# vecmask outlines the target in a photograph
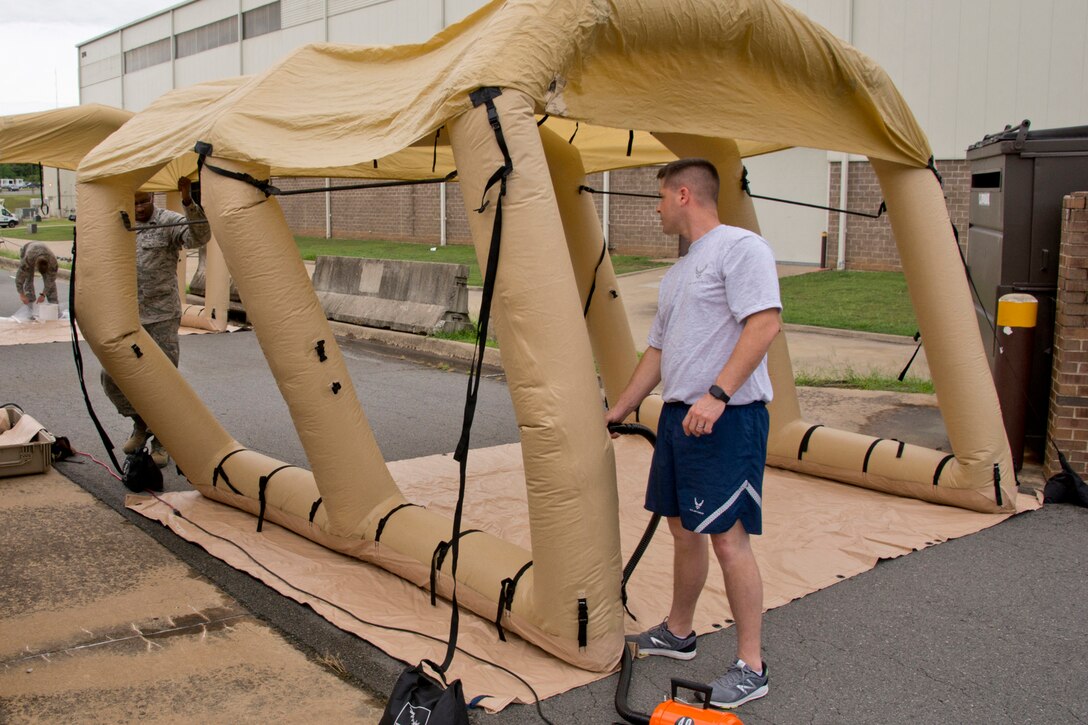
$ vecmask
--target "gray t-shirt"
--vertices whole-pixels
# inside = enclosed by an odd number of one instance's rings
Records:
[[[664,275],[659,292],[658,310],[648,337],[648,344],[662,351],[661,367],[664,401],[692,404],[708,391],[731,354],[740,336],[745,319],[751,314],[772,308],[781,309],[777,274],[772,252],[765,239],[745,229],[720,225],[692,244],[688,252]],[[772,399],[772,389],[765,356],[752,375],[732,394],[730,404],[739,405]]]

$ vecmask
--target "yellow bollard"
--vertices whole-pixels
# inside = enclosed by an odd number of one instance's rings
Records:
[[[1035,328],[1037,319],[1038,302],[1034,296],[1021,293],[1010,293],[999,298],[996,320],[997,328],[997,352],[994,365],[994,379],[1002,412],[1003,421],[1013,457],[1014,470],[1019,471],[1023,463],[1026,418],[1029,403],[1028,390],[1031,378]]]

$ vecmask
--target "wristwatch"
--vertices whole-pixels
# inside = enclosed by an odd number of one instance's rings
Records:
[[[716,383],[710,386],[708,391],[710,395],[728,405],[731,396],[728,394],[720,387]]]

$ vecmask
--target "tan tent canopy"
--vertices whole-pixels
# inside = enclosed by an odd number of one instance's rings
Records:
[[[87,153],[131,118],[131,112],[99,104],[86,105],[4,117],[0,117],[0,163],[38,163],[60,169],[75,170]]]
[[[870,60],[794,10],[771,0],[668,0],[610,3],[599,0],[496,0],[423,44],[391,47],[364,47],[323,44],[305,45],[262,74],[168,93],[87,158],[80,171],[83,181],[154,170],[189,151],[198,140],[212,145],[215,156],[268,165],[274,175],[427,177],[452,171],[450,154],[441,154],[432,172],[435,131],[471,106],[467,94],[483,85],[517,89],[534,99],[537,112],[612,130],[580,129],[575,139],[589,172],[668,160],[672,156],[642,132],[665,131],[738,140],[742,156],[795,145],[845,151],[914,166],[925,165],[931,154],[926,138],[886,74]],[[629,128],[637,133],[628,157]]]
[[[79,167],[80,241],[89,251],[74,294],[82,330],[99,359],[203,495],[257,513],[325,545],[375,563],[448,597],[453,583],[434,553],[449,545],[450,520],[407,501],[386,465],[278,201],[247,181],[275,176],[443,177],[456,167],[478,260],[495,259],[494,322],[520,433],[532,549],[480,532],[464,539],[458,603],[499,620],[504,626],[574,665],[603,672],[612,667],[624,640],[615,451],[601,420],[601,389],[613,401],[639,361],[620,294],[589,294],[617,288],[593,199],[578,192],[588,172],[700,155],[715,164],[723,180],[717,209],[724,223],[759,231],[753,205],[741,188],[742,156],[796,145],[866,154],[881,184],[954,454],[831,429],[802,419],[784,334],[767,354],[776,396],[770,407],[769,465],[988,512],[1015,508],[1015,476],[963,269],[925,137],[882,69],[796,12],[772,0],[496,0],[424,44],[398,47],[305,46],[263,74],[168,93],[95,148]],[[171,161],[190,163],[196,143],[207,156],[201,199],[313,470],[289,467],[232,439],[140,325],[135,304],[135,244],[117,216],[132,211],[132,192]],[[662,400],[651,395],[639,408],[639,421],[654,428]]]

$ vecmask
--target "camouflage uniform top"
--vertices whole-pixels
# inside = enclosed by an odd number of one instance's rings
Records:
[[[137,275],[140,321],[143,325],[181,318],[181,308],[178,288],[177,269],[180,248],[199,248],[210,240],[210,226],[206,223],[144,230],[137,233]],[[207,219],[203,211],[195,202],[185,208],[186,212],[184,216],[176,212],[156,207],[150,219],[140,226],[162,225]]]
[[[34,277],[40,260],[46,260],[46,270],[42,273],[43,281],[43,293],[49,302],[57,302],[58,298],[56,283],[58,268],[57,258],[49,248],[43,244],[35,242],[24,245],[20,252],[20,263],[16,276],[16,285],[20,293],[33,300],[36,299],[34,284]]]

